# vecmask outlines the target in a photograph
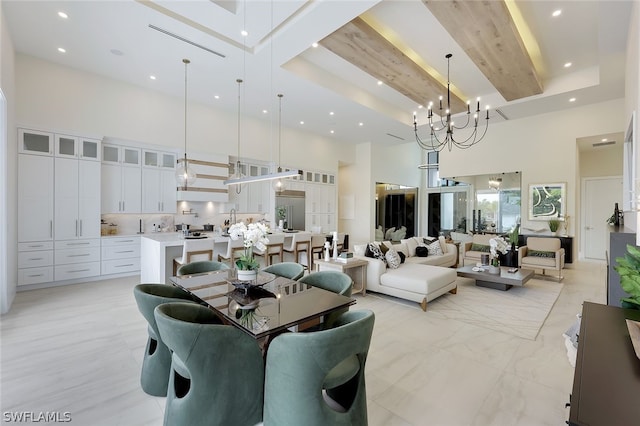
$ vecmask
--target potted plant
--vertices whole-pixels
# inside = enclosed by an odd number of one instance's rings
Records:
[[[256,279],[259,267],[259,263],[255,259],[253,253],[253,246],[261,250],[266,250],[266,246],[269,242],[267,237],[268,233],[268,229],[263,223],[251,223],[247,226],[244,222],[233,224],[229,229],[230,238],[234,240],[243,239],[244,252],[235,263],[238,270],[238,279],[244,281],[251,281]]]
[[[519,233],[519,229],[520,225],[516,224],[508,235],[509,241],[512,246],[512,250],[513,248],[514,250],[518,243]]]
[[[619,257],[615,259],[617,264],[614,268],[620,276],[620,281],[622,289],[630,295],[621,299],[621,307],[640,310],[640,250],[636,247],[631,245],[627,245],[627,252],[624,257]]]
[[[499,255],[508,253],[509,248],[507,243],[502,236],[497,236],[489,240],[491,258],[490,263],[489,273],[497,274],[500,273],[500,260]]]
[[[278,228],[283,229],[283,223],[286,216],[286,207],[281,205],[276,207],[276,211],[277,219],[279,220],[278,224]]]
[[[548,225],[551,232],[555,235],[559,227],[560,223],[561,222],[557,219],[551,219],[548,221]]]

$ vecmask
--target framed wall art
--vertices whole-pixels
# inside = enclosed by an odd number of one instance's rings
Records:
[[[566,214],[566,207],[565,203],[566,195],[566,183],[547,183],[543,184],[529,184],[529,220],[542,220],[546,221],[553,218],[562,221]]]

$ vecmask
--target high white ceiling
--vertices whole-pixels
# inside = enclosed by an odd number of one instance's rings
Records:
[[[173,95],[182,99],[184,95],[184,58],[189,58],[189,100],[232,111],[238,111],[238,78],[243,78],[242,93],[243,114],[277,120],[277,93],[284,93],[282,122],[285,126],[299,128],[347,142],[395,143],[413,140],[412,115],[419,108],[414,102],[324,48],[311,46],[364,12],[417,54],[422,62],[444,77],[447,73],[445,54],[452,53],[450,80],[466,98],[479,97],[493,109],[491,121],[509,120],[624,97],[624,59],[631,1],[515,1],[540,49],[540,71],[545,93],[507,103],[420,0],[361,0],[355,1],[281,0],[267,1],[177,0],[163,1],[123,0],[29,1],[3,0],[2,5],[15,48],[18,52]],[[153,29],[150,24],[218,53],[223,57]],[[552,17],[552,11],[562,9],[560,17]],[[58,16],[59,10],[68,14],[67,20]],[[240,34],[243,28],[249,33],[245,38]],[[57,52],[59,47],[66,49],[66,53]]]

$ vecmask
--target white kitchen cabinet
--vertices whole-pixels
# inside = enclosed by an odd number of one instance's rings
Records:
[[[19,154],[20,153],[49,156],[53,156],[54,152],[54,133],[33,130],[25,129],[18,129]]]
[[[96,238],[100,236],[100,184],[101,168],[99,162],[56,157],[55,162],[55,213],[54,217],[55,227],[55,240],[64,240],[84,238]]]
[[[141,213],[142,187],[140,161],[140,149],[114,145],[102,144],[102,157],[101,198],[101,213]]]
[[[76,136],[55,134],[55,156],[65,158],[74,158],[95,161],[100,161],[101,144],[100,140]]]
[[[18,238],[19,242],[53,241],[54,215],[54,158],[36,155],[18,154]]]
[[[142,187],[142,213],[166,213],[175,214],[177,211],[176,205],[177,195],[177,187],[175,177],[175,172],[176,154],[156,151],[143,150]]]
[[[106,275],[126,273],[132,273],[140,271],[140,245],[141,247],[140,237],[135,236],[129,237],[108,237],[102,238],[101,245],[101,257],[102,261],[101,268],[101,274]]]
[[[54,246],[52,241],[42,241],[40,242],[24,242],[18,243],[18,285],[25,285],[49,282],[53,280]]]
[[[54,247],[54,280],[57,281],[91,277],[100,275],[100,238],[95,238],[91,239],[73,240],[60,241],[56,240]]]

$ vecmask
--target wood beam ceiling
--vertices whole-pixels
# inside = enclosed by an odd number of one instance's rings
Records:
[[[426,6],[478,67],[492,84],[507,101],[523,98],[542,93],[543,86],[529,54],[507,7],[503,0],[464,1],[422,0]]]
[[[433,101],[436,107],[439,96],[446,95],[447,88],[423,69],[361,18],[356,18],[318,42],[321,45],[352,64],[401,93],[418,104],[427,105],[429,101]],[[466,102],[451,93],[451,107],[452,113],[462,112],[467,110]]]

